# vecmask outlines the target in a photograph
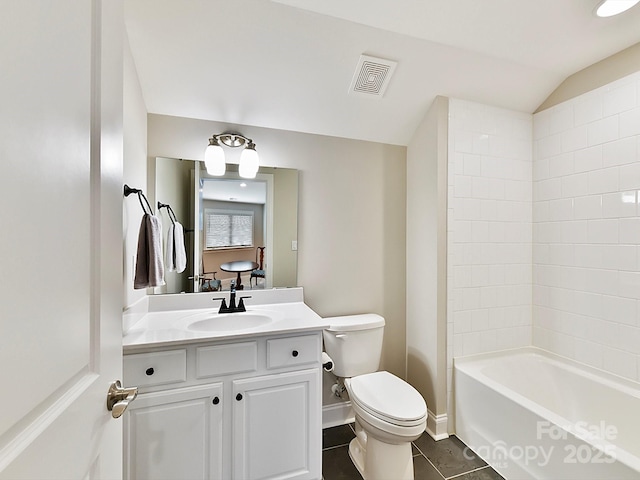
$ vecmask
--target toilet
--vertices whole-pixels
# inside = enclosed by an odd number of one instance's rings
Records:
[[[355,416],[356,437],[349,444],[349,455],[364,480],[414,480],[411,443],[425,431],[427,414],[426,403],[418,391],[403,380],[386,371],[378,371],[381,356],[385,319],[377,314],[364,314],[325,318],[329,326],[323,333],[325,351],[332,361],[334,374],[344,380]]]

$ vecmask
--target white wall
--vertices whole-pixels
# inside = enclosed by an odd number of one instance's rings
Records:
[[[147,113],[136,70],[127,39],[125,34],[124,49],[124,63],[123,86],[124,99],[123,105],[124,153],[124,168],[123,175],[124,183],[134,188],[140,188],[147,192]],[[146,289],[138,290],[133,290],[133,281],[137,240],[142,214],[142,210],[136,195],[131,195],[123,199],[123,244],[124,248],[123,259],[124,308],[129,307],[146,296]]]
[[[450,102],[449,138],[448,259],[448,383],[451,389],[452,361],[453,357],[527,345],[531,343],[532,305],[532,115],[453,99]]]
[[[538,346],[634,380],[640,380],[640,217],[640,72],[535,114],[534,120],[534,298],[533,342]]]

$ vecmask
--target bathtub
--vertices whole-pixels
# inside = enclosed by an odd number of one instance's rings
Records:
[[[533,347],[518,349],[454,359],[455,432],[461,440],[508,480],[532,479],[567,480],[605,480],[640,479],[640,384],[624,379]]]

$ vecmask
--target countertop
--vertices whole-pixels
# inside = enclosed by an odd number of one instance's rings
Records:
[[[233,340],[256,336],[273,335],[323,330],[328,327],[328,323],[303,302],[296,302],[263,304],[247,306],[247,313],[224,314],[225,316],[259,314],[268,315],[273,318],[273,322],[242,330],[234,329],[230,326],[220,330],[198,331],[190,329],[189,325],[196,321],[218,315],[218,308],[202,308],[160,311],[151,311],[145,314],[125,331],[123,337],[123,349],[125,353],[131,351],[157,347],[167,347],[182,344],[200,343],[210,340],[216,341]]]

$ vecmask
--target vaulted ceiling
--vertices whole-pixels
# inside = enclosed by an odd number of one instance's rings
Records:
[[[592,13],[599,0],[186,0],[125,0],[125,19],[129,41],[148,112],[404,145],[408,143],[435,96],[444,95],[532,113],[566,77],[640,41],[640,5],[620,16],[602,19]],[[383,97],[348,93],[359,57],[364,54],[398,62]]]

